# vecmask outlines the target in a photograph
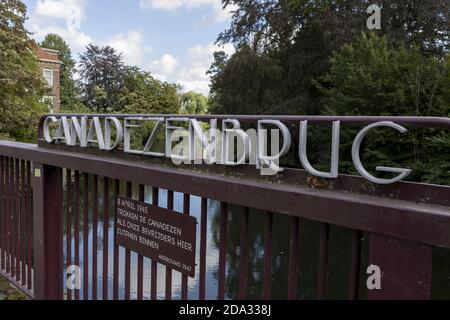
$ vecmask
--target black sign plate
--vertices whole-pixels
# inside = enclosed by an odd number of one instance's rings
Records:
[[[129,198],[118,196],[116,210],[116,225],[115,229],[116,237],[116,244],[131,250],[169,267],[191,277],[195,276],[196,223],[196,218]]]

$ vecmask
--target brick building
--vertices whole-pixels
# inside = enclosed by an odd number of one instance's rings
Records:
[[[43,97],[43,100],[49,103],[50,112],[60,112],[60,76],[61,62],[58,57],[58,52],[54,50],[44,48],[36,47],[34,50],[35,55],[39,61],[41,69],[42,75],[45,80],[51,89],[51,93],[47,96]]]

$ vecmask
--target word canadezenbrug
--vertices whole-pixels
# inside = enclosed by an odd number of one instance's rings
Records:
[[[243,130],[238,119],[223,119],[221,125],[221,130],[218,129],[218,119],[212,119],[207,123],[192,118],[154,117],[126,117],[122,119],[112,116],[101,118],[97,116],[52,116],[45,118],[43,125],[43,137],[47,143],[65,144],[69,146],[94,147],[103,150],[111,150],[122,148],[124,152],[149,156],[170,158],[176,164],[217,164],[234,166],[247,163],[256,165],[263,175],[273,175],[283,170],[279,165],[279,160],[289,152],[292,143],[291,134],[287,126],[279,120],[271,120],[265,119],[257,121],[257,129]],[[365,179],[378,184],[390,184],[401,180],[411,173],[411,169],[379,166],[375,170],[396,174],[394,178],[387,179],[377,177],[368,172],[361,162],[360,153],[361,145],[366,135],[372,130],[379,127],[388,127],[403,133],[408,130],[397,123],[386,121],[381,121],[366,126],[358,133],[353,142],[352,157],[355,168]],[[319,171],[308,161],[307,150],[308,121],[300,121],[299,158],[304,169],[312,175],[327,178],[338,178],[339,156],[340,122],[335,120],[332,125],[331,160],[329,171]],[[149,124],[150,129],[141,147],[136,147],[132,142],[132,137]],[[155,143],[158,139],[164,141],[161,150],[155,150]],[[268,132],[270,128],[270,144]],[[268,144],[271,149],[268,153]]]

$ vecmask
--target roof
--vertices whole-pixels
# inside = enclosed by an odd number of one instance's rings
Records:
[[[61,62],[58,57],[57,51],[43,48],[39,47],[35,47],[34,50],[34,52],[38,60],[42,61],[58,63],[62,63]]]

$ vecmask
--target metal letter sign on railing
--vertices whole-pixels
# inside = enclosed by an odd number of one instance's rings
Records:
[[[38,145],[0,141],[0,272],[35,299],[138,299],[163,297],[168,300],[179,294],[181,298],[232,298],[228,286],[228,259],[230,254],[237,254],[239,268],[234,297],[244,299],[251,296],[249,271],[255,266],[250,236],[254,231],[253,216],[263,220],[259,257],[263,257],[260,299],[278,298],[279,288],[285,288],[284,298],[295,299],[304,297],[300,262],[315,255],[319,261],[307,263],[318,266],[315,291],[317,299],[328,298],[331,261],[333,225],[347,227],[352,235],[349,262],[339,267],[348,269],[348,297],[353,300],[366,296],[370,299],[403,298],[429,299],[431,295],[432,247],[450,248],[450,187],[401,181],[411,174],[411,168],[378,166],[366,169],[362,160],[364,140],[382,127],[403,138],[406,131],[416,127],[450,130],[450,119],[418,117],[260,116],[190,115],[99,115],[51,114],[40,120]],[[323,125],[331,128],[328,169],[321,169],[308,157],[307,144],[313,144],[308,126]],[[343,127],[357,127],[349,156],[360,176],[349,176],[339,171],[339,158]],[[206,290],[210,268],[208,237],[212,218],[215,224],[217,292],[214,297]],[[303,256],[304,224],[306,220],[318,222],[318,253]],[[294,150],[299,169],[282,167],[283,159]],[[287,233],[286,255],[280,256],[275,237]],[[286,266],[280,281],[273,276],[275,258]],[[280,214],[290,216],[287,230],[278,230]],[[209,209],[215,201],[219,201],[215,218]],[[365,259],[362,237],[367,240],[369,253]],[[233,231],[235,214],[239,215],[239,229]],[[231,242],[230,234],[239,235],[237,243]],[[201,198],[197,206],[193,202],[191,196]],[[163,278],[166,286],[158,288]]]
[[[195,151],[196,139],[200,140],[200,145],[208,150],[206,159],[209,164],[237,165],[252,162],[248,160],[252,149],[256,150],[254,157],[256,167],[267,166],[273,169],[275,174],[283,170],[277,166],[279,159],[287,153],[291,146],[291,133],[282,121],[289,122],[299,121],[300,125],[299,154],[301,163],[306,171],[313,175],[328,178],[337,178],[339,162],[339,146],[340,124],[349,122],[370,123],[359,132],[353,143],[352,156],[355,167],[362,177],[376,184],[392,184],[405,178],[411,173],[410,169],[378,166],[376,170],[399,174],[391,179],[377,178],[368,172],[360,160],[360,147],[364,137],[374,129],[380,127],[388,127],[396,130],[403,135],[407,130],[399,122],[409,124],[425,125],[429,123],[445,127],[448,123],[448,119],[407,117],[390,118],[364,117],[276,117],[272,119],[264,117],[238,117],[234,118],[221,116],[222,123],[221,144],[221,158],[216,158],[218,138],[217,132],[217,122],[219,117],[211,116],[185,116],[103,115],[49,115],[41,120],[40,133],[41,141],[70,146],[77,145],[82,148],[95,147],[101,150],[114,150],[123,144],[124,153],[142,154],[157,157],[164,157],[195,163],[196,157]],[[332,150],[330,172],[322,172],[315,169],[308,160],[306,148],[308,131],[308,122],[329,122],[333,119]],[[281,150],[277,150],[274,155],[268,156],[267,151],[268,142],[264,135],[265,127],[270,125],[275,126],[282,133],[283,143]],[[133,133],[142,128],[148,123],[153,124],[154,128],[146,141],[145,147],[141,150],[133,150],[130,145]],[[176,132],[187,135],[187,154],[180,155],[173,152],[173,137]],[[243,146],[243,152],[237,161],[229,161],[230,153],[230,139],[235,135]],[[161,152],[151,152],[150,149],[163,125],[165,125],[165,150]],[[256,146],[251,146],[251,139],[248,133],[241,128],[241,121],[249,122],[253,120],[257,125]],[[210,131],[209,140],[198,121],[209,121]],[[112,126],[114,127],[115,137],[112,144]],[[55,131],[50,129],[52,124],[56,124]]]

